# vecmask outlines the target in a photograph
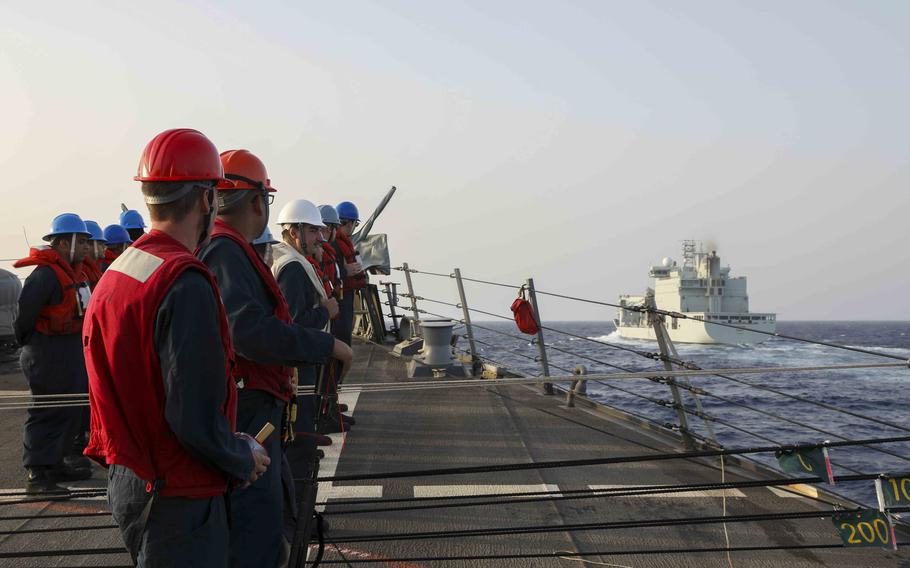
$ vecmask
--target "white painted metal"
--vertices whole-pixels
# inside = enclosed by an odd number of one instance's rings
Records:
[[[686,314],[689,319],[667,318],[667,331],[673,342],[709,344],[751,344],[766,340],[769,336],[748,331],[748,329],[773,333],[776,328],[776,313],[750,313],[746,276],[730,277],[730,267],[722,267],[715,251],[705,252],[700,242],[683,241],[683,264],[679,265],[671,259],[665,258],[660,264],[651,267],[649,276],[654,279],[654,289],[649,289],[644,296],[620,295],[619,304],[625,306],[640,306],[652,301],[658,309]],[[620,307],[615,323],[621,337],[632,339],[656,340],[653,328],[649,325],[646,314]],[[716,322],[748,328],[744,330],[715,325],[707,322]]]

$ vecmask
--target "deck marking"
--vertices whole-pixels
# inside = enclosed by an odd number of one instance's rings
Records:
[[[441,485],[417,486],[413,487],[415,498],[445,497],[453,496],[464,497],[471,497],[476,495],[518,493],[528,493],[548,491],[555,492],[559,490],[558,485],[550,484],[510,485],[495,485],[475,484],[473,485]]]
[[[784,498],[818,498],[818,491],[814,487],[804,484],[794,484],[787,486],[782,486],[789,488],[789,491],[779,487],[768,486],[767,489],[779,497]]]
[[[710,490],[690,491],[681,491],[657,493],[643,493],[639,495],[624,495],[621,497],[668,498],[703,498],[714,497],[745,498],[746,496],[743,492],[734,488],[729,489]],[[633,491],[649,486],[641,485],[588,485],[589,489],[596,490],[624,490]]]
[[[332,499],[382,498],[383,485],[365,486],[350,486],[346,485],[334,486],[332,482],[320,482],[317,493],[317,501],[323,502]],[[323,448],[325,456],[320,462],[320,477],[333,477],[336,472],[347,433],[334,433],[328,435],[333,441],[332,445]],[[351,389],[339,393],[339,402],[348,405],[348,414],[353,415],[360,393],[360,389]],[[325,510],[325,505],[317,505],[316,509],[321,512]]]

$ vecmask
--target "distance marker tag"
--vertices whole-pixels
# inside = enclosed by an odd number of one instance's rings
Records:
[[[821,478],[829,484],[836,484],[826,446],[818,448],[797,448],[789,450],[779,450],[774,453],[782,470],[789,473],[812,474]]]
[[[878,547],[891,550],[897,550],[894,529],[887,514],[875,509],[861,509],[852,511],[840,511],[833,514],[832,521],[840,536],[845,547]]]
[[[892,475],[884,475],[876,480],[876,490],[879,500],[880,508],[901,507],[910,506],[910,474],[894,474]]]

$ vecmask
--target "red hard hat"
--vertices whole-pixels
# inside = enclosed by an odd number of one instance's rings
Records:
[[[137,174],[134,179],[138,181],[182,181],[209,180],[222,181],[223,171],[217,148],[205,135],[194,129],[181,128],[164,131],[153,138],[146,146],[141,157]]]
[[[218,190],[238,190],[265,189],[271,193],[277,190],[271,186],[265,166],[259,158],[247,150],[240,150],[231,150],[221,153],[221,162],[224,172],[224,180],[216,186]]]

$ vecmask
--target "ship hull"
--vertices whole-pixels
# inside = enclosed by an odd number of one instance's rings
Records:
[[[753,324],[735,324],[746,329],[737,329],[706,323],[702,321],[691,319],[677,319],[675,326],[669,320],[666,325],[670,339],[675,343],[710,344],[727,344],[732,345],[755,344],[768,340],[770,336],[746,330],[755,330],[772,334],[776,328],[775,322],[769,322]],[[656,341],[654,330],[651,326],[618,326],[619,335],[626,339],[649,340]]]

